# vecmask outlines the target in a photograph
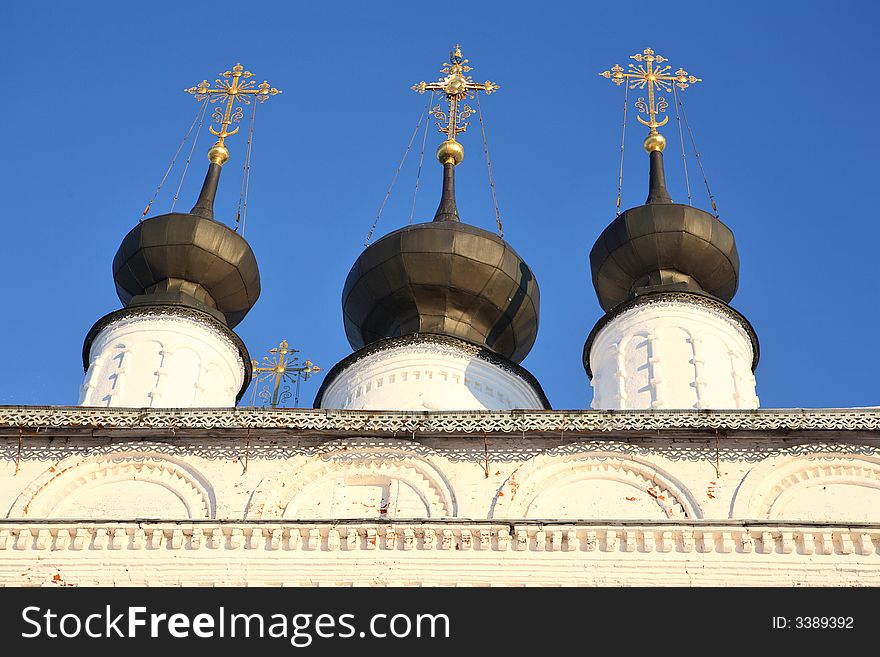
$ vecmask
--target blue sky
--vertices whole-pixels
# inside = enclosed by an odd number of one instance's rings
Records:
[[[246,236],[260,261],[263,296],[237,330],[255,357],[284,338],[325,369],[351,352],[342,325],[340,296],[347,272],[358,255],[426,99],[408,89],[414,82],[436,79],[452,45],[459,41],[478,81],[492,79],[503,88],[482,102],[505,237],[534,270],[541,289],[541,322],[537,343],[523,364],[540,380],[554,408],[587,408],[592,394],[580,361],[584,340],[602,313],[590,282],[588,255],[595,239],[615,215],[622,97],[619,89],[596,74],[648,46],[705,81],[685,91],[686,108],[722,219],[735,233],[741,260],[740,290],[731,304],[751,321],[762,343],[757,388],[763,407],[826,407],[878,405],[878,244],[876,116],[879,86],[870,79],[877,53],[876,3],[761,2],[496,3],[220,2],[15,3],[0,25],[0,53],[5,64],[2,177],[4,205],[0,268],[6,283],[0,338],[5,374],[0,380],[0,404],[75,404],[82,379],[81,342],[94,321],[120,306],[112,282],[111,261],[122,238],[138,220],[198,107],[182,90],[239,62],[284,91],[257,111]],[[493,231],[495,223],[478,122],[461,138],[468,155],[458,171],[458,206],[465,221]],[[420,147],[417,142],[382,215],[376,237],[408,223]],[[630,114],[622,206],[644,202],[648,161],[640,146],[644,132]],[[235,218],[246,140],[244,131],[227,142],[233,157],[225,169],[216,207],[220,220]],[[441,168],[433,157],[440,134],[429,132],[415,221],[431,219],[439,197]],[[686,201],[674,113],[667,128],[667,175],[674,200]],[[179,204],[191,208],[203,178],[209,141],[203,131]],[[168,211],[179,179],[176,169],[153,208],[155,215]],[[690,179],[696,206],[710,207],[691,155]],[[301,405],[310,406],[323,373],[303,386]]]

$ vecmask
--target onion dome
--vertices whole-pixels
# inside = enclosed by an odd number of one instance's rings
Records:
[[[454,162],[445,162],[442,199],[433,221],[405,227],[387,235],[366,249],[355,262],[347,277],[342,297],[345,331],[352,348],[356,350],[382,339],[420,333],[429,333],[455,337],[489,349],[516,363],[523,360],[533,345],[537,335],[539,308],[539,288],[531,269],[506,241],[491,232],[460,222],[454,194]]]
[[[221,169],[221,163],[212,160],[197,204],[190,213],[171,213],[153,217],[141,222],[126,235],[113,260],[113,274],[119,298],[126,307],[157,305],[184,306],[207,313],[230,328],[238,324],[257,301],[260,293],[260,278],[255,256],[246,240],[224,224],[213,220],[213,204]]]
[[[650,151],[650,190],[646,204],[632,208],[620,214],[600,235],[590,253],[592,280],[602,307],[606,312],[642,294],[668,291],[689,292],[715,297],[726,303],[734,297],[738,285],[739,259],[732,231],[711,214],[688,205],[673,203],[666,190],[661,147]]]

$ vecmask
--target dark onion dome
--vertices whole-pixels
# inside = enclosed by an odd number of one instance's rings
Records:
[[[521,362],[533,345],[538,331],[539,291],[534,274],[520,256],[501,238],[488,231],[460,222],[454,196],[454,163],[448,160],[444,165],[443,196],[433,221],[405,227],[388,234],[365,250],[356,261],[348,275],[342,297],[345,331],[352,348],[356,350],[382,339],[421,333],[437,334],[458,338],[489,349],[516,363]]]
[[[238,324],[257,301],[260,293],[260,279],[256,258],[245,239],[225,225],[213,219],[213,201],[220,173],[220,165],[212,161],[198,201],[191,213],[171,213],[150,218],[141,222],[126,235],[113,260],[113,273],[119,298],[126,307],[153,306],[182,306],[208,313],[230,328]]]
[[[712,215],[691,206],[673,203],[666,190],[661,149],[650,151],[650,192],[645,205],[634,207],[620,214],[600,235],[590,253],[592,278],[601,306],[606,312],[638,296],[656,292],[690,292],[712,296],[726,303],[734,297],[738,285],[739,259],[732,231]]]

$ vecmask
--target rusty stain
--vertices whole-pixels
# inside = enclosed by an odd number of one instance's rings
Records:
[[[18,441],[18,447],[16,461],[15,475],[19,474],[20,468],[22,447],[23,432],[23,428],[20,424],[19,428]]]
[[[515,478],[515,474],[512,474],[510,478],[509,485],[511,492],[511,500],[512,502],[517,493],[519,485]]]
[[[501,474],[501,472],[502,471],[498,470],[494,473],[495,475],[496,476],[497,476]]]
[[[503,491],[499,491],[498,493],[498,497],[502,497],[504,496],[504,492]]]
[[[484,443],[485,465],[485,478],[488,479],[489,477],[489,467],[488,446],[487,437],[484,432]]]
[[[628,496],[625,499],[628,501],[635,501],[639,498],[635,497],[632,497]]]

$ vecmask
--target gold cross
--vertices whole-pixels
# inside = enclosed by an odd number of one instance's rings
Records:
[[[649,128],[649,135],[657,134],[657,128],[667,124],[669,117],[664,117],[662,121],[657,122],[657,115],[665,111],[669,103],[663,98],[655,99],[655,87],[667,92],[671,91],[673,84],[684,90],[691,84],[702,81],[681,68],[669,75],[671,65],[657,66],[669,60],[648,48],[641,53],[630,56],[640,64],[629,63],[627,72],[617,63],[610,71],[599,72],[600,76],[610,79],[618,86],[628,80],[630,89],[644,89],[647,85],[648,101],[641,97],[636,101],[635,105],[639,112],[648,116],[648,121],[637,115],[638,121]]]
[[[252,405],[255,400],[258,386],[263,383],[267,383],[275,379],[271,387],[267,385],[259,394],[262,400],[269,401],[272,408],[276,407],[291,396],[289,389],[282,390],[281,383],[308,379],[312,373],[318,372],[322,369],[316,366],[308,359],[300,366],[298,356],[299,350],[289,348],[287,340],[282,340],[278,347],[270,349],[268,356],[264,356],[262,364],[256,359],[252,360],[254,375],[254,385],[252,399]]]
[[[460,105],[461,101],[474,97],[478,91],[484,91],[488,95],[498,90],[500,86],[487,80],[483,83],[475,83],[471,76],[465,75],[473,69],[462,56],[460,45],[456,45],[450,54],[450,61],[442,65],[441,71],[446,76],[433,83],[420,82],[410,88],[421,94],[428,90],[442,92],[448,104],[448,111],[444,112],[439,104],[430,111],[437,120],[438,131],[447,135],[447,140],[454,141],[457,135],[466,131],[469,123],[465,120],[475,112],[466,104]]]
[[[232,69],[220,74],[221,78],[215,79],[216,88],[212,88],[208,81],[204,80],[196,86],[185,89],[185,92],[192,94],[198,102],[206,100],[211,103],[221,101],[225,103],[225,107],[216,107],[212,115],[212,121],[219,124],[219,130],[215,130],[213,126],[209,126],[210,132],[219,138],[211,151],[218,150],[225,152],[225,138],[238,132],[239,126],[230,131],[228,129],[232,123],[238,123],[244,114],[241,106],[235,107],[237,102],[250,104],[250,95],[262,103],[270,97],[282,93],[282,91],[270,86],[267,80],[255,87],[255,81],[248,79],[255,76],[237,63]],[[222,165],[228,158],[228,151],[225,160],[216,162]]]

